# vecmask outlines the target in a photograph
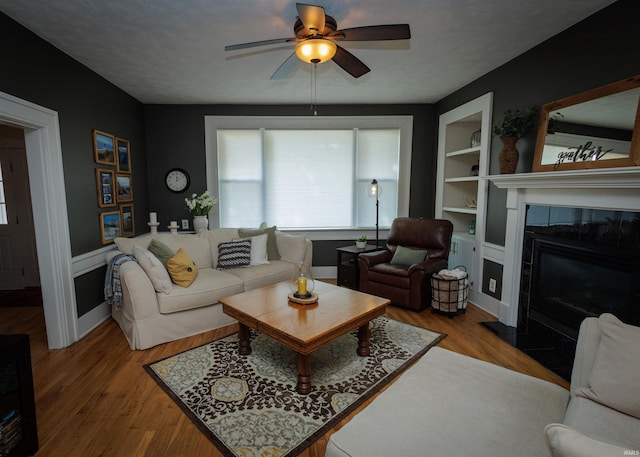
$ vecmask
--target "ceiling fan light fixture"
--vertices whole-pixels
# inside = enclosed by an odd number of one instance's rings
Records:
[[[335,43],[329,40],[320,38],[313,38],[301,42],[296,45],[296,54],[301,61],[308,63],[320,63],[325,62],[333,58],[337,51],[337,47]]]

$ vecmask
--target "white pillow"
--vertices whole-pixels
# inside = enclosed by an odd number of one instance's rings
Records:
[[[126,254],[133,255],[133,250],[135,246],[139,246],[145,248],[148,246],[152,238],[150,234],[146,234],[135,238],[115,237],[114,241],[118,248],[118,250]]]
[[[251,241],[250,265],[256,265],[269,264],[268,256],[267,251],[267,243],[268,233],[263,233],[265,234],[250,237]]]
[[[605,312],[599,318],[599,324],[602,333],[592,372],[589,379],[589,388],[582,387],[576,390],[576,395],[586,398],[609,407],[636,418],[640,419],[640,365],[638,361],[638,348],[640,348],[640,327],[629,325],[622,322],[613,315]]]
[[[138,262],[149,278],[156,292],[161,292],[167,294],[171,292],[173,285],[168,272],[164,266],[156,256],[146,249],[136,246],[133,248],[133,253]]]
[[[276,234],[276,239],[278,250],[280,253],[281,259],[297,265],[304,261],[306,250],[306,237],[302,235],[291,235],[277,231]]]
[[[546,426],[544,431],[546,443],[549,451],[552,457],[622,457],[629,454],[630,450],[590,438],[565,425],[553,423]]]

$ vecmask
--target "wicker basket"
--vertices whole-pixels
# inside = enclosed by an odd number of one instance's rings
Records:
[[[468,297],[469,287],[468,275],[464,266],[459,266],[454,269],[461,269],[465,271],[464,277],[459,278],[447,275],[433,274],[431,279],[432,293],[432,311],[439,312],[453,315],[466,310]]]

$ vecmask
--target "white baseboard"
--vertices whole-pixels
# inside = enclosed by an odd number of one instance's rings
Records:
[[[333,266],[317,266],[312,268],[312,274],[313,278],[320,279],[337,279],[337,267]]]
[[[81,339],[92,331],[102,323],[111,317],[111,306],[104,302],[79,318],[77,321],[78,339]]]

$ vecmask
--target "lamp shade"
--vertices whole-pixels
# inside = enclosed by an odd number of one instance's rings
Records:
[[[333,58],[337,50],[336,44],[329,40],[318,38],[313,38],[301,42],[297,44],[295,52],[299,59],[307,63],[320,63],[325,62]]]
[[[367,195],[370,197],[375,198],[379,198],[382,192],[382,189],[380,185],[377,181],[376,179],[373,179],[369,186],[367,190]]]

